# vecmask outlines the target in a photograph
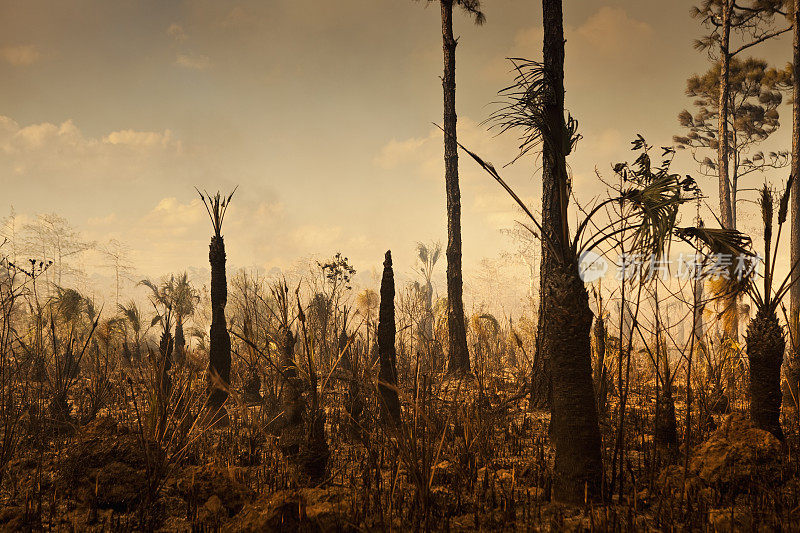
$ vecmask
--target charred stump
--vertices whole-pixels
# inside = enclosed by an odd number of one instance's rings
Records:
[[[390,421],[395,424],[399,423],[400,417],[400,406],[397,388],[396,351],[395,342],[396,334],[394,301],[395,291],[392,265],[391,252],[387,251],[385,257],[383,275],[381,284],[378,331],[378,349],[380,361],[379,381],[378,386],[381,399],[381,414],[384,421]]]
[[[674,446],[677,442],[677,426],[674,397],[672,393],[671,386],[667,385],[662,387],[661,394],[658,399],[656,408],[655,427],[655,440],[660,444],[668,446]]]
[[[297,455],[303,440],[303,417],[305,409],[305,405],[302,395],[302,386],[301,381],[294,357],[294,348],[296,340],[289,327],[284,327],[281,337],[281,358],[280,367],[282,375],[284,381],[281,398],[283,409],[283,421],[280,438],[280,447],[284,454],[290,457]]]
[[[595,344],[596,360],[596,364],[594,372],[594,388],[597,400],[597,405],[598,415],[602,416],[606,413],[607,403],[608,384],[607,373],[605,365],[606,345],[606,338],[607,334],[603,317],[599,314],[595,319],[593,331]]]
[[[785,339],[784,332],[774,312],[766,308],[758,311],[756,317],[750,321],[747,329],[746,342],[747,352],[750,365],[750,395],[751,405],[750,413],[752,421],[758,428],[768,431],[783,441],[784,436],[780,423],[780,414],[782,399],[782,393],[780,381],[780,374],[785,348]]]
[[[169,372],[172,368],[171,353],[173,349],[174,343],[173,337],[169,331],[164,331],[160,339],[159,346],[159,357],[157,363],[157,382],[159,397],[161,401],[166,402],[172,391],[172,387],[171,378]]]
[[[211,287],[212,321],[210,332],[210,343],[208,377],[210,393],[208,405],[214,421],[227,419],[227,413],[224,404],[228,397],[228,388],[230,384],[231,358],[231,342],[226,323],[225,308],[227,301],[227,287],[225,266],[226,260],[224,242],[221,235],[214,235],[211,240],[209,252],[209,259],[211,267]]]
[[[174,348],[172,352],[174,361],[179,365],[182,365],[185,361],[185,349],[186,344],[183,326],[183,318],[180,316],[176,316],[176,320],[174,340]]]

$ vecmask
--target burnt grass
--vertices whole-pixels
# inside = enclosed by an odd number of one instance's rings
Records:
[[[142,426],[146,387],[137,388],[130,369],[122,365],[107,376],[113,392],[97,415],[82,421],[78,415],[57,422],[47,411],[45,397],[33,402],[22,412],[16,429],[19,440],[2,481],[0,527],[3,531],[271,531],[506,530],[510,531],[793,530],[800,528],[800,488],[797,414],[786,410],[782,419],[787,439],[782,445],[767,442],[768,434],[747,430],[768,444],[754,443],[758,464],[747,465],[746,453],[721,466],[723,478],[703,479],[692,465],[714,432],[731,415],[710,412],[701,393],[693,404],[688,461],[685,441],[685,388],[675,386],[678,443],[664,446],[653,439],[657,391],[647,366],[633,364],[621,450],[617,449],[617,475],[611,472],[619,430],[619,392],[611,385],[607,412],[602,418],[606,501],[568,507],[550,501],[553,452],[548,439],[549,412],[530,408],[523,387],[525,372],[518,370],[477,372],[462,379],[411,372],[400,372],[401,426],[394,429],[381,422],[377,392],[367,370],[354,390],[349,369],[329,372],[320,396],[327,448],[323,471],[309,475],[309,448],[292,455],[281,446],[280,404],[274,393],[245,401],[234,385],[228,404],[230,424],[220,428],[167,422],[163,439],[148,439]],[[746,383],[740,378],[727,403],[733,414],[746,412]],[[90,378],[84,376],[72,390],[70,403],[77,406]],[[187,404],[181,419],[200,420],[199,404]],[[348,413],[355,390],[362,397],[357,422]],[[186,373],[202,391],[203,371],[186,367]],[[726,461],[751,443],[736,443],[737,452],[725,451]]]

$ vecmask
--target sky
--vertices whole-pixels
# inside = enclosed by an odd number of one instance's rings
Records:
[[[229,266],[284,269],[308,256],[325,258],[341,250],[362,274],[380,268],[385,250],[392,249],[396,271],[411,274],[417,241],[447,241],[441,134],[432,124],[442,117],[442,49],[439,4],[412,0],[271,1],[153,0],[0,1],[0,174],[4,183],[0,217],[14,209],[23,222],[45,212],[64,216],[85,238],[102,243],[113,238],[128,244],[138,274],[151,276],[206,267],[211,225],[194,188],[229,191],[238,186],[223,227]],[[705,30],[689,16],[690,0],[574,0],[564,3],[566,50],[566,106],[579,123],[583,138],[569,161],[577,198],[587,201],[604,191],[594,171],[611,176],[611,163],[632,158],[629,141],[639,132],[655,146],[671,144],[673,135],[681,132],[675,116],[692,103],[684,94],[686,77],[707,70],[710,59],[691,44]],[[457,45],[457,104],[459,140],[499,167],[515,158],[517,144],[512,136],[497,136],[484,125],[502,88],[512,81],[508,57],[541,58],[541,4],[528,0],[485,0],[486,25],[478,27],[463,13],[454,18]],[[522,219],[507,195],[468,159],[460,157],[464,269],[467,279],[485,279],[486,262],[517,247],[502,231]],[[525,200],[538,209],[541,173],[534,155],[502,170],[503,176]],[[791,38],[784,36],[753,49],[753,54],[781,67],[791,58]],[[781,106],[784,127],[774,136],[774,146],[789,149],[789,106]],[[673,167],[681,173],[697,174],[697,167],[684,152]],[[717,205],[714,180],[700,180],[711,205]],[[84,268],[106,272],[99,259],[88,258]],[[744,217],[742,230],[755,230],[753,220]]]

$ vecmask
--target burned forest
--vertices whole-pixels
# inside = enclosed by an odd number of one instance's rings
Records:
[[[800,531],[800,0],[677,0],[673,2],[437,0],[107,1],[1,0],[0,168],[4,194],[0,214],[0,531]]]

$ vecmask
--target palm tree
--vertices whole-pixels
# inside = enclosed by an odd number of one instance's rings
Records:
[[[469,372],[470,368],[463,303],[463,296],[460,192],[458,174],[457,133],[457,119],[455,103],[456,84],[455,79],[455,53],[457,42],[453,35],[453,6],[457,5],[467,14],[473,17],[475,24],[482,25],[485,21],[485,17],[481,10],[480,0],[439,0],[441,8],[444,66],[442,81],[444,106],[444,153],[447,212],[448,241],[446,250],[447,264],[446,274],[447,282],[449,357],[448,372]]]
[[[118,310],[124,321],[126,334],[129,327],[133,334],[133,338],[135,350],[133,354],[138,361],[141,357],[141,350],[140,343],[141,335],[144,329],[144,324],[141,312],[134,300],[130,300],[127,304],[118,304]],[[130,350],[126,336],[125,344],[126,350]]]
[[[420,327],[423,332],[423,336],[428,342],[432,338],[433,322],[433,306],[432,301],[433,291],[432,280],[433,270],[441,255],[441,244],[438,242],[428,245],[418,241],[416,246],[417,258],[419,262],[419,266],[417,270],[422,276],[425,282],[424,290],[421,287],[419,291],[424,298],[425,310],[425,316]]]
[[[169,375],[172,365],[171,359],[173,348],[174,339],[171,332],[172,321],[174,316],[173,299],[174,275],[169,280],[165,279],[159,286],[147,278],[142,280],[138,284],[145,286],[151,290],[150,300],[156,314],[150,325],[161,324],[162,330],[159,346],[158,360],[152,362],[156,368],[156,378],[157,396],[161,408],[165,408],[166,402],[171,393],[172,383]]]
[[[418,335],[425,350],[431,367],[437,367],[439,362],[438,352],[436,356],[436,361],[429,360],[434,356],[433,349],[433,330],[434,326],[432,277],[434,268],[441,255],[441,244],[437,242],[427,245],[418,241],[416,250],[419,263],[418,272],[423,278],[425,284],[422,288],[418,282],[413,283],[418,293],[422,297],[424,305],[424,314],[419,324]]]
[[[690,242],[696,237],[711,242],[723,241],[739,245],[746,238],[734,230],[706,230],[702,233],[696,228],[676,228],[678,207],[694,198],[683,193],[697,190],[693,179],[668,172],[675,151],[666,148],[661,166],[651,165],[650,147],[640,135],[633,143],[633,149],[642,152],[634,164],[620,163],[614,166],[622,184],[617,194],[595,205],[571,236],[567,223],[570,183],[565,161],[579,138],[576,121],[564,111],[563,61],[564,49],[561,0],[543,0],[544,26],[544,64],[517,58],[512,60],[517,72],[515,82],[501,93],[509,101],[492,116],[502,131],[519,128],[522,132],[519,158],[542,144],[544,183],[543,218],[552,217],[548,223],[539,223],[526,205],[503,180],[493,166],[458,144],[507,191],[536,227],[529,230],[540,236],[551,262],[543,265],[543,300],[547,301],[540,329],[540,350],[549,362],[552,378],[551,424],[555,455],[553,498],[559,501],[577,503],[600,497],[602,466],[597,410],[592,382],[590,332],[592,317],[586,290],[580,276],[579,257],[611,240],[625,239],[625,251],[661,257],[673,235]],[[592,217],[610,206],[622,206],[611,223],[600,226],[594,236],[586,232],[593,227]]]
[[[518,74],[513,85],[500,93],[509,98],[509,103],[495,113],[494,118],[502,131],[520,127],[522,132],[519,158],[541,144],[543,173],[542,223],[536,225],[543,243],[541,270],[541,292],[537,350],[548,364],[551,375],[551,427],[556,452],[553,496],[556,500],[577,503],[584,501],[585,497],[599,498],[602,481],[602,465],[597,409],[592,381],[590,332],[592,317],[586,290],[579,275],[577,249],[570,241],[567,214],[570,186],[565,160],[579,138],[576,122],[568,114],[565,121],[564,96],[564,38],[561,0],[543,0],[543,64],[521,60],[513,61]],[[495,169],[484,162],[484,167],[498,179]],[[533,218],[526,206],[512,194],[529,216]],[[575,246],[582,229],[578,229]]]
[[[212,415],[212,421],[226,421],[228,416],[224,404],[228,397],[228,389],[230,385],[231,357],[231,342],[226,323],[225,308],[227,302],[226,259],[224,242],[221,232],[225,214],[236,188],[226,198],[218,192],[213,196],[206,192],[198,192],[211,220],[214,233],[211,239],[209,251],[209,259],[211,267],[211,289],[212,321],[210,331],[210,342],[208,376],[210,392],[208,403],[209,411]]]
[[[303,431],[303,420],[306,410],[305,402],[302,395],[303,383],[297,365],[294,352],[297,339],[292,330],[289,309],[289,290],[285,280],[274,282],[270,289],[275,308],[270,310],[278,324],[278,328],[275,339],[280,355],[279,369],[283,380],[281,399],[283,410],[283,420],[279,445],[284,453],[291,458],[297,455],[304,440]]]
[[[761,189],[758,203],[761,209],[763,228],[765,266],[762,287],[760,287],[757,279],[751,275],[740,280],[755,306],[758,313],[748,324],[745,340],[750,367],[750,380],[751,418],[756,426],[772,433],[781,440],[785,438],[780,423],[780,412],[782,400],[782,392],[780,386],[780,375],[786,344],[784,330],[777,318],[777,308],[783,298],[791,287],[791,281],[798,264],[793,265],[789,273],[778,287],[774,289],[774,280],[777,250],[779,246],[782,227],[786,221],[791,185],[796,176],[792,175],[780,200],[778,211],[778,229],[774,244],[772,240],[774,208],[772,192],[766,184]]]
[[[177,361],[181,362],[184,358],[185,354],[185,338],[183,326],[184,320],[192,315],[200,298],[197,290],[192,287],[188,280],[188,274],[184,271],[179,277],[174,279],[172,295],[175,320],[174,350],[173,355]]]

